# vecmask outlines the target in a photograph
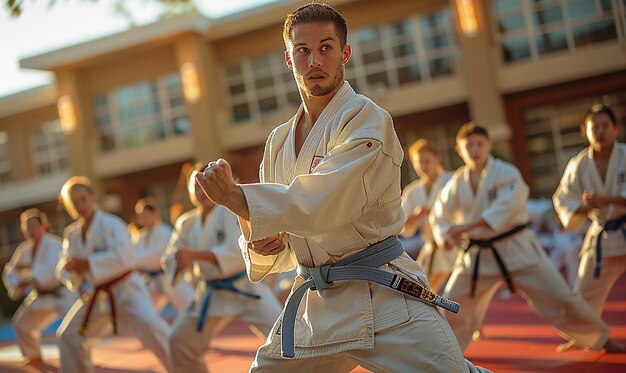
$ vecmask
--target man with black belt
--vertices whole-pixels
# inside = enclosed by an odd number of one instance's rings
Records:
[[[42,331],[60,317],[64,316],[76,298],[75,294],[61,284],[55,276],[55,269],[60,257],[62,246],[61,238],[53,234],[47,232],[49,224],[45,213],[35,208],[22,212],[20,216],[20,227],[25,239],[16,249],[10,260],[5,266],[3,273],[3,281],[10,298],[16,300],[26,295],[25,299],[13,317],[12,324],[16,334],[17,342],[28,365],[36,366],[43,362],[40,348]]]
[[[447,318],[462,348],[466,348],[471,341],[473,332],[479,328],[493,296],[503,278],[511,292],[519,291],[533,309],[540,317],[553,325],[564,338],[572,340],[578,345],[591,349],[612,351],[620,347],[608,339],[609,331],[606,325],[580,296],[572,292],[552,264],[532,231],[527,228],[528,215],[527,211],[528,189],[519,172],[513,165],[490,157],[492,143],[485,128],[471,122],[461,127],[457,135],[457,150],[466,165],[458,169],[442,191],[429,217],[435,238],[440,246],[450,249],[465,248],[463,260],[458,261],[444,292],[444,296],[453,299],[463,306],[458,314],[447,314]]]
[[[166,368],[170,368],[167,340],[169,326],[155,311],[147,288],[134,268],[133,251],[126,225],[120,218],[102,211],[96,206],[96,197],[88,178],[81,176],[73,176],[62,186],[61,197],[68,212],[76,221],[67,227],[64,233],[64,251],[57,267],[57,275],[67,286],[80,292],[81,296],[68,313],[59,328],[60,373],[88,373],[94,371],[91,359],[91,348],[97,339],[111,332],[115,334],[122,332],[136,336],[140,339],[145,348],[150,349]]]
[[[626,270],[626,145],[616,142],[616,138],[619,129],[615,115],[609,107],[602,105],[595,105],[587,112],[581,125],[581,131],[590,143],[589,147],[583,150],[568,163],[558,188],[553,197],[554,206],[565,228],[569,230],[577,229],[584,225],[588,217],[592,222],[583,243],[582,254],[575,291],[580,293],[598,315],[602,313],[608,294],[615,283]]]

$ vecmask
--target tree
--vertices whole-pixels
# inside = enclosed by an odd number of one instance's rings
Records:
[[[133,3],[141,2],[143,3],[152,2],[156,3],[162,7],[162,11],[161,18],[165,18],[186,13],[198,13],[194,0],[116,0],[113,6],[114,6],[115,11],[127,18],[132,25],[134,22],[132,13],[130,10]],[[26,6],[25,0],[4,0],[4,7],[8,12],[10,17],[17,18],[21,16]],[[57,2],[57,0],[48,0],[48,6],[53,7]],[[95,2],[99,0],[76,0],[74,1]]]

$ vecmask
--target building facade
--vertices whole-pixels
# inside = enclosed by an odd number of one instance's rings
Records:
[[[52,214],[57,233],[69,220],[55,200],[63,180],[76,173],[94,179],[102,207],[131,220],[134,202],[143,195],[155,196],[165,208],[176,202],[185,203],[183,166],[191,162],[227,158],[241,182],[255,181],[266,135],[277,125],[291,118],[301,101],[290,70],[285,65],[281,27],[285,16],[303,2],[290,0],[277,2],[220,19],[209,19],[198,15],[176,17],[100,39],[22,59],[21,67],[54,72],[56,84],[0,99],[0,256],[9,256],[19,239],[18,213],[28,207],[38,206]],[[353,55],[346,69],[346,78],[358,92],[368,95],[392,114],[399,137],[406,147],[420,136],[430,139],[441,149],[445,166],[451,169],[461,164],[454,147],[455,130],[465,121],[478,120],[488,126],[496,144],[496,154],[518,165],[535,196],[551,196],[568,159],[586,145],[577,128],[588,106],[602,102],[613,106],[621,124],[626,123],[626,0],[387,0],[337,0],[328,2],[346,15]],[[416,178],[409,166],[404,164],[403,185]]]

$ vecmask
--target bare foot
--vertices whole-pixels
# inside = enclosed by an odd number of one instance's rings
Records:
[[[626,353],[626,349],[625,349],[624,345],[621,344],[613,340],[609,339],[608,339],[604,346],[605,352],[608,353]]]
[[[26,366],[35,367],[45,364],[42,358],[40,357],[36,357],[38,358],[34,358],[27,360],[26,361],[24,365]]]
[[[563,352],[572,350],[578,348],[574,342],[575,341],[568,341],[568,342],[558,345],[556,349],[557,352]]]
[[[472,336],[472,340],[474,341],[478,341],[483,339],[485,337],[483,331],[482,333],[482,329],[478,329],[476,330],[475,330]]]

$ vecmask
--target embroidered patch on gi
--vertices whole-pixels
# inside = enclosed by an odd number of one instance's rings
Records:
[[[373,145],[374,144],[370,141],[366,144],[367,148],[371,148]]]
[[[321,156],[314,156],[312,161],[311,164],[309,172],[310,173],[316,168],[323,159],[325,157]]]
[[[618,173],[617,182],[621,184],[625,182],[626,180],[626,171],[622,171]]]
[[[490,201],[494,201],[497,197],[497,189],[494,187],[488,191],[488,200]]]

